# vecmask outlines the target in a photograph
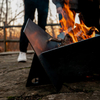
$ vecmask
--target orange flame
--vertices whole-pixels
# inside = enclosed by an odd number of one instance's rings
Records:
[[[75,21],[73,12],[71,11],[68,5],[64,4],[64,6],[63,10],[61,14],[62,14],[62,19],[60,21],[62,27],[61,30],[62,30],[66,33],[68,33],[70,28],[72,28],[74,25],[74,21]]]
[[[75,20],[75,14],[76,14],[73,10],[73,13],[70,9],[68,4],[66,5],[65,3],[64,6],[62,13],[61,11],[62,17],[61,21],[60,19],[61,26],[62,26],[60,30],[62,30],[60,31],[65,33],[65,35],[68,34],[70,35],[73,41],[73,43],[77,42],[81,40],[84,40],[90,38],[95,37],[95,32],[96,28],[93,29],[93,27],[87,27],[82,20],[80,22],[76,23]],[[92,34],[87,34],[91,31]]]

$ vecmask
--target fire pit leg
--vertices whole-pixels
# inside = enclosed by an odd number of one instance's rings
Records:
[[[27,81],[26,86],[27,87],[37,85],[39,85],[51,83],[43,68],[35,52],[33,59],[31,66],[31,67]],[[37,83],[32,83],[32,80],[35,78],[39,78],[39,82],[36,84]]]

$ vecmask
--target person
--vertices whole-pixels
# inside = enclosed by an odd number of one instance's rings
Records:
[[[56,5],[57,11],[60,15],[62,10],[63,10],[64,4],[65,2],[65,4],[69,4],[70,10],[72,10],[77,11],[78,7],[78,0],[52,0],[55,5]]]
[[[59,20],[63,19],[62,18],[62,14],[60,13],[64,11],[63,10],[64,3],[69,3],[69,7],[71,11],[72,10],[73,12],[73,10],[78,13],[81,13],[82,18],[86,26],[88,27],[95,26],[98,30],[100,28],[99,25],[99,0],[53,0],[53,2],[56,6],[57,7],[57,11],[59,14]],[[62,32],[58,35],[58,39],[59,37],[63,39],[64,39],[65,35],[64,32]]]
[[[65,12],[63,11],[64,3],[66,4],[69,4],[69,7],[72,12],[75,11],[73,12],[78,12],[78,0],[52,0],[53,2],[56,6],[57,12],[59,15],[59,20],[63,19],[62,18],[62,12]],[[64,32],[60,32],[60,34],[56,37],[64,39],[65,35]],[[63,27],[61,25],[60,23],[60,27]]]
[[[29,17],[32,21],[34,18],[35,9],[37,8],[38,12],[38,24],[44,31],[45,29],[46,23],[48,12],[48,10],[49,0],[41,0],[43,1],[39,0],[24,0],[25,9],[24,22],[23,26],[22,26],[20,38],[20,47],[19,45],[20,50],[19,55],[17,60],[18,62],[23,61],[27,61],[27,59],[26,54],[29,41],[28,40],[24,32],[23,31],[25,26],[28,19]]]
[[[62,18],[61,11],[62,13],[63,9],[64,3],[69,2],[69,5],[70,9],[76,11],[74,12],[78,12],[82,14],[84,18],[84,24],[85,22],[86,26],[90,27],[91,26],[97,26],[95,27],[99,28],[99,0],[53,0],[53,2],[56,6],[57,7],[57,11],[59,14],[59,20],[63,19]]]

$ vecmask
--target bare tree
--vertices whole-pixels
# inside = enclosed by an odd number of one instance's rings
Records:
[[[2,17],[1,17],[3,12],[3,8],[4,0],[2,0],[0,10],[0,24],[2,21]]]
[[[15,5],[17,5],[16,10],[13,12],[13,10],[12,10],[13,8],[11,7],[11,2],[12,2],[12,0],[3,0],[0,3],[1,6],[0,6],[0,26],[3,25],[3,22],[5,22],[6,23],[6,25],[10,25],[12,21],[12,22],[16,20],[20,17],[20,14],[22,14],[24,10],[18,11],[18,7],[20,9],[23,6],[23,4],[19,4],[19,3],[16,4]],[[15,14],[14,16],[13,14]],[[14,13],[15,12],[15,13]],[[13,15],[13,16],[12,15]],[[19,17],[18,16],[19,16]]]

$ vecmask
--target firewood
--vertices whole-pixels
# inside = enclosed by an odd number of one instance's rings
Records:
[[[99,32],[99,30],[95,27],[94,26],[92,27],[91,28],[87,33],[87,35],[92,35],[93,32],[96,31],[94,32]]]
[[[67,45],[71,43],[72,43],[72,39],[70,35],[68,34],[66,34],[64,39],[59,39],[61,38],[58,39],[54,38],[50,38],[47,42],[53,41],[56,42],[61,43],[61,45],[57,45],[59,46],[57,47]]]
[[[73,42],[73,41],[70,35],[68,34],[66,34],[63,41],[61,42],[61,46],[67,45]]]
[[[84,34],[81,34],[82,33],[82,30],[80,30],[80,25],[76,24],[76,28],[75,28],[69,32],[68,34],[65,35],[64,39],[61,39],[60,38],[59,39],[58,38],[56,39],[56,38],[50,38],[47,42],[54,41],[55,42],[61,43],[61,45],[58,46],[59,47],[59,46],[64,46],[64,45],[67,45],[76,42],[75,38],[77,38],[77,41],[82,41],[83,39],[82,36],[85,37],[85,35]],[[96,31],[99,32],[99,30],[96,27],[91,27],[89,31],[86,32],[87,35],[92,35],[93,32]],[[80,34],[78,35],[78,32],[80,32]],[[86,27],[83,27],[86,28]],[[77,36],[74,36],[77,35]],[[81,36],[81,35],[83,35]],[[71,37],[71,36],[73,36]],[[73,38],[73,39],[72,38]]]
[[[63,40],[64,39],[58,39],[51,37],[53,38],[51,38],[48,40],[46,41],[48,42],[52,41],[61,43]]]

